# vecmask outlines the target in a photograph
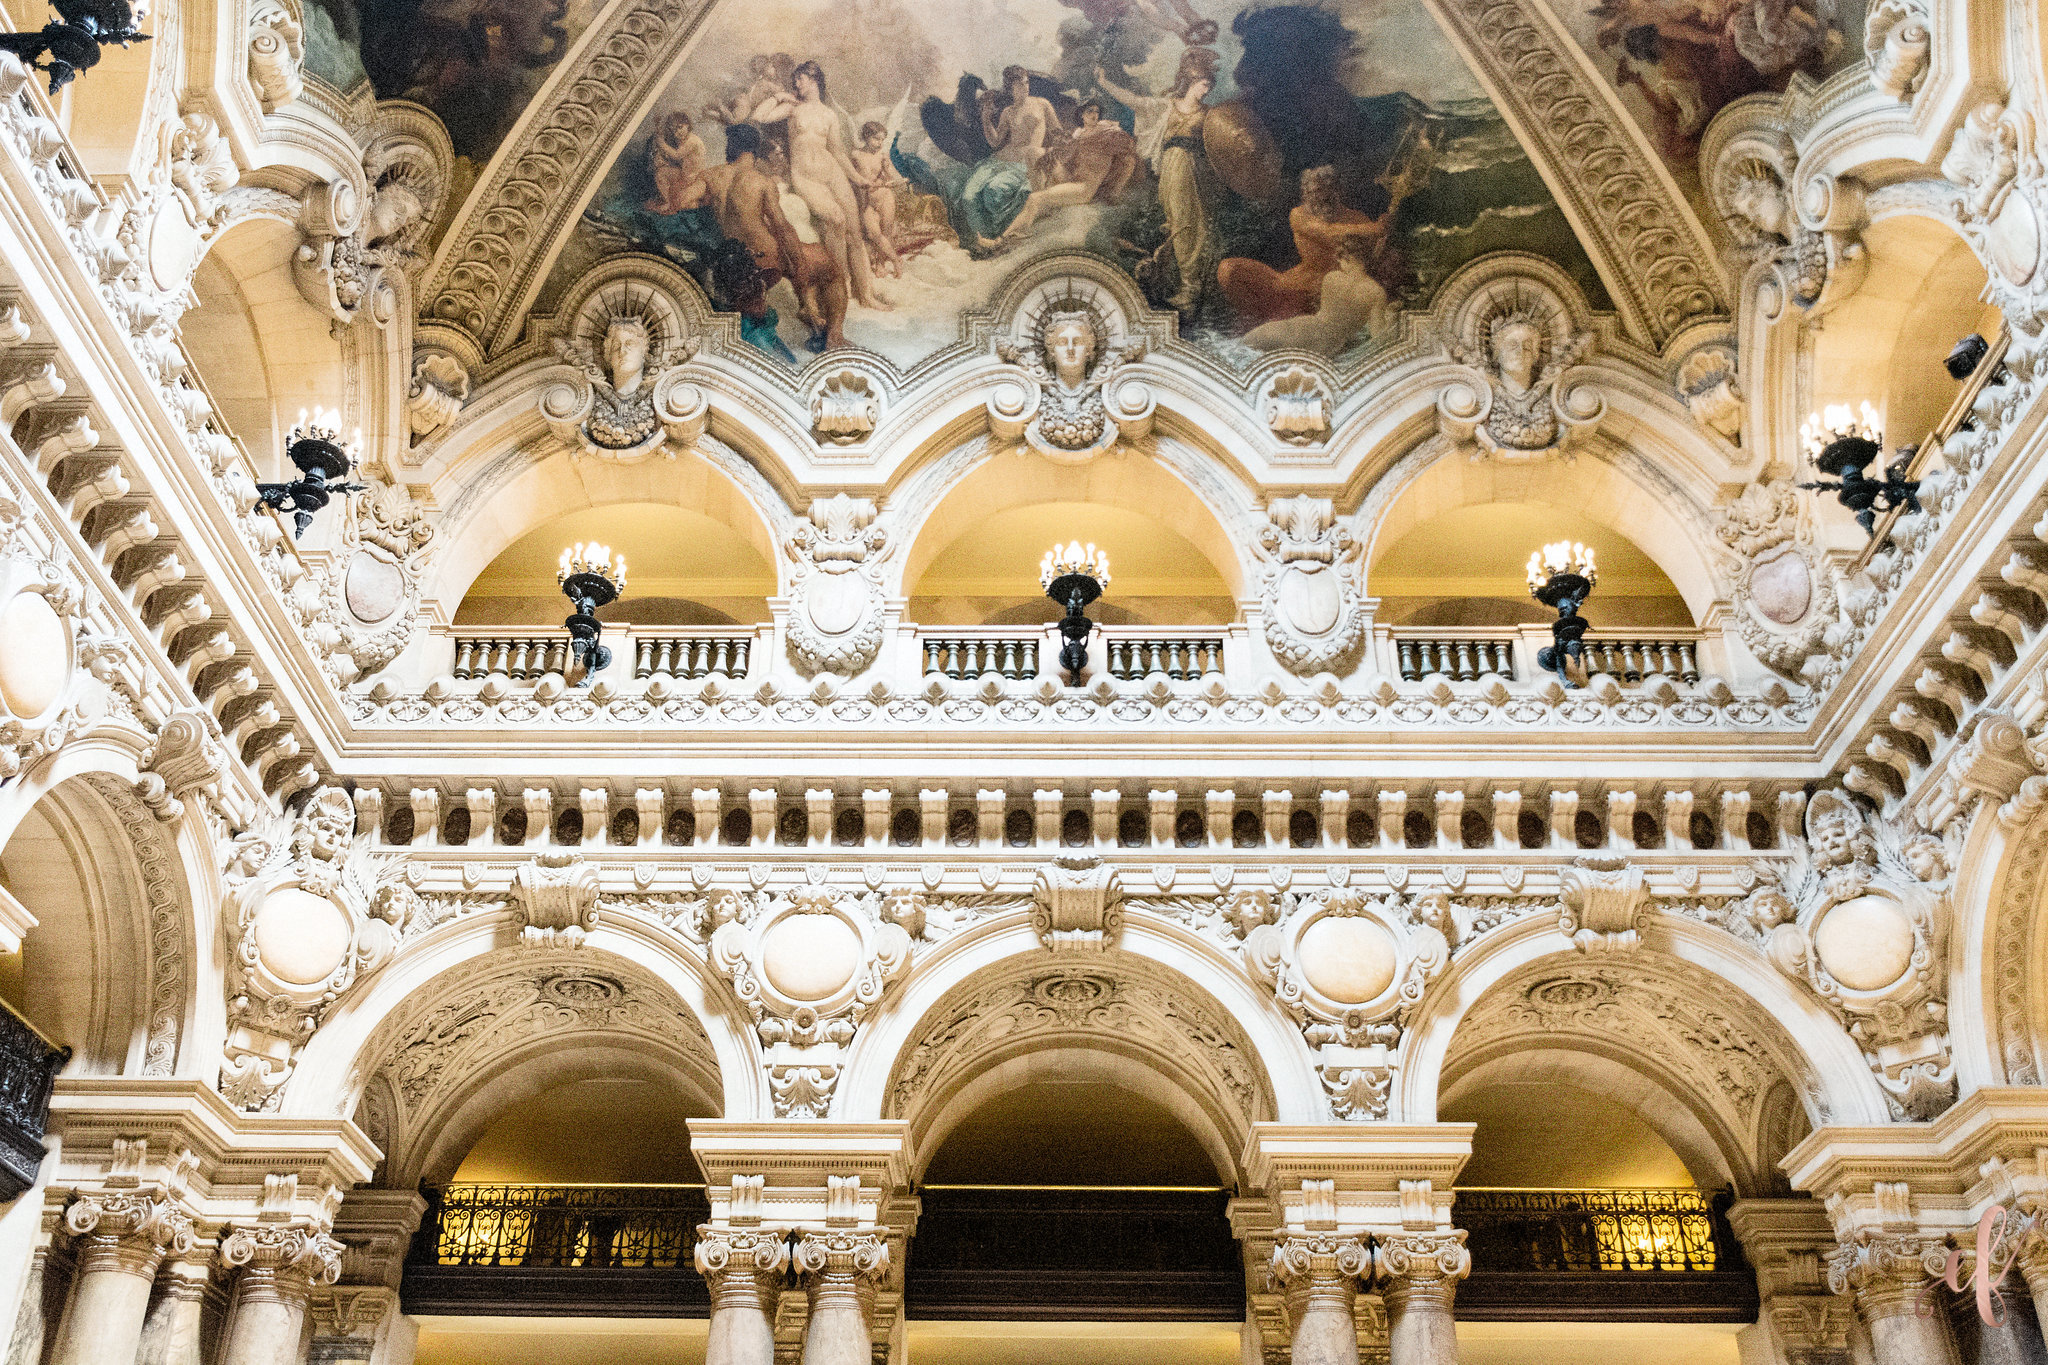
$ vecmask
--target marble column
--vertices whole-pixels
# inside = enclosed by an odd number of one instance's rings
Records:
[[[784,1235],[769,1231],[720,1229],[708,1226],[701,1228],[694,1252],[695,1266],[708,1282],[711,1300],[706,1365],[774,1365],[774,1323],[777,1303],[791,1255]]]
[[[65,1225],[77,1240],[74,1276],[50,1365],[131,1365],[137,1357],[157,1270],[168,1249],[188,1253],[194,1242],[190,1219],[157,1194],[139,1191],[82,1196],[65,1211]]]
[[[279,1224],[257,1224],[234,1228],[222,1242],[221,1259],[239,1270],[219,1365],[296,1365],[309,1297],[315,1284],[330,1285],[339,1278],[342,1245],[321,1229]]]
[[[1272,1278],[1285,1290],[1291,1333],[1291,1365],[1357,1365],[1359,1358],[1354,1310],[1359,1281],[1371,1265],[1371,1254],[1362,1237],[1331,1232],[1284,1233],[1276,1240],[1271,1261]]]
[[[890,1258],[889,1247],[879,1233],[831,1229],[803,1233],[795,1248],[795,1263],[805,1282],[810,1303],[802,1359],[803,1365],[872,1365],[871,1321],[876,1282],[887,1274]]]
[[[1462,1230],[1392,1234],[1374,1238],[1374,1266],[1380,1292],[1389,1314],[1389,1365],[1456,1365],[1459,1359],[1453,1308],[1457,1282],[1469,1273],[1471,1262]]]
[[[138,1365],[204,1365],[201,1344],[201,1321],[216,1247],[209,1241],[197,1243],[190,1253],[167,1261],[159,1273],[157,1295],[148,1312],[137,1359]]]
[[[1946,1306],[1937,1280],[1947,1252],[1941,1243],[1911,1235],[1863,1235],[1838,1247],[1829,1259],[1829,1286],[1837,1293],[1852,1292],[1868,1332],[1875,1365],[1960,1365],[1946,1321]]]

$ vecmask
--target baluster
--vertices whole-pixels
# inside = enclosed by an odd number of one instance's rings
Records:
[[[729,637],[719,637],[707,642],[707,672],[715,672],[723,676],[732,677],[732,657]]]
[[[532,642],[525,639],[520,639],[514,642],[514,652],[511,663],[507,671],[510,677],[521,680],[525,679]]]
[[[1038,650],[1038,640],[1034,637],[1023,641],[1024,660],[1020,672],[1020,677],[1028,678],[1035,677],[1039,671]]]
[[[469,639],[459,639],[457,643],[457,652],[454,672],[458,679],[468,679],[472,676],[470,670],[475,642]]]
[[[673,637],[663,637],[657,643],[654,656],[655,661],[653,672],[673,676],[680,672],[678,654],[687,648],[687,641]]]
[[[1016,669],[1016,640],[1006,639],[1002,643],[1001,662],[999,669],[1000,674],[1007,679],[1013,679],[1017,676]]]
[[[748,637],[742,636],[733,640],[731,653],[734,671],[732,676],[741,677],[746,674],[750,666],[751,641]]]
[[[1689,641],[1680,641],[1678,645],[1680,664],[1684,680],[1688,682],[1697,682],[1699,674],[1699,668],[1696,655],[1696,645]]]
[[[1404,680],[1412,681],[1417,679],[1414,645],[1412,641],[1404,638],[1397,641],[1398,670]]]
[[[927,637],[924,642],[924,656],[923,673],[929,675],[940,670],[941,641],[935,638]]]
[[[1451,676],[1457,681],[1468,681],[1478,673],[1475,667],[1469,641],[1461,639],[1454,643],[1455,655],[1455,670]]]

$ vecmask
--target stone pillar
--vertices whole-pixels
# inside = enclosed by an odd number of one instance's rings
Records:
[[[1371,1254],[1361,1237],[1333,1232],[1285,1233],[1276,1240],[1271,1259],[1272,1278],[1285,1290],[1291,1333],[1291,1365],[1357,1365],[1359,1358],[1354,1310],[1359,1281],[1371,1265]]]
[[[219,1365],[297,1365],[309,1298],[315,1285],[332,1285],[340,1276],[342,1245],[320,1228],[275,1224],[255,1224],[234,1228],[222,1242],[222,1261],[239,1270]]]
[[[774,1327],[777,1303],[790,1256],[786,1237],[774,1231],[724,1230],[706,1226],[700,1229],[694,1252],[695,1266],[708,1282],[711,1300],[706,1365],[774,1365],[775,1350]]]
[[[141,1190],[81,1196],[65,1212],[65,1224],[77,1240],[74,1279],[51,1359],[53,1365],[128,1365],[137,1358],[156,1273],[167,1249],[184,1255],[194,1246],[191,1220],[158,1194]]]
[[[1740,1199],[1728,1210],[1730,1224],[1756,1274],[1760,1299],[1759,1322],[1743,1331],[1755,1340],[1748,1348],[1756,1359],[1779,1365],[1869,1365],[1867,1345],[1859,1357],[1857,1341],[1863,1334],[1852,1300],[1829,1289],[1825,1268],[1838,1243],[1823,1206],[1818,1200],[1802,1198]]]
[[[810,1305],[802,1358],[803,1365],[872,1365],[871,1315],[877,1282],[887,1274],[890,1259],[888,1243],[878,1233],[827,1228],[803,1233],[795,1249],[795,1266],[804,1277]]]
[[[1940,1242],[1913,1235],[1865,1232],[1839,1246],[1829,1259],[1828,1274],[1829,1287],[1838,1293],[1852,1291],[1869,1335],[1875,1365],[1960,1365],[1946,1321],[1946,1310],[1938,1283],[1947,1252]]]
[[[216,1248],[210,1241],[197,1243],[189,1254],[170,1260],[159,1273],[157,1298],[150,1308],[142,1336],[138,1365],[204,1365],[201,1343],[201,1322]]]
[[[1374,1265],[1380,1292],[1388,1311],[1390,1365],[1457,1365],[1459,1356],[1453,1308],[1457,1282],[1470,1273],[1471,1261],[1462,1229],[1445,1231],[1392,1233],[1374,1238]]]

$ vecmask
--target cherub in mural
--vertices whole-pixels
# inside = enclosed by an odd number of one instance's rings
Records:
[[[1184,52],[1170,95],[1148,96],[1126,88],[1097,66],[1094,77],[1104,91],[1131,109],[1136,117],[1136,146],[1156,174],[1166,228],[1164,243],[1138,267],[1139,280],[1155,290],[1170,257],[1177,283],[1168,297],[1168,306],[1188,313],[1197,308],[1208,281],[1211,254],[1210,217],[1222,190],[1207,162],[1203,135],[1209,111],[1207,101],[1215,86],[1218,58],[1213,49],[1197,47]]]
[[[796,65],[795,59],[785,51],[771,54],[756,54],[749,60],[749,83],[727,103],[706,103],[703,112],[707,118],[721,124],[757,122],[754,113],[775,101],[790,88],[790,80]]]
[[[825,73],[816,61],[805,61],[794,68],[788,89],[755,110],[752,121],[761,124],[785,123],[792,185],[808,207],[836,269],[844,270],[853,298],[864,307],[886,312],[890,308],[876,293],[855,183],[858,173],[851,160],[845,115],[828,102]]]
[[[1078,107],[1079,126],[1070,133],[1063,133],[1040,161],[1034,180],[1044,187],[1032,190],[1023,208],[1002,235],[1005,241],[1022,236],[1045,210],[1076,206],[1093,202],[1115,203],[1135,173],[1138,165],[1136,140],[1118,124],[1104,120],[1102,102],[1089,98]]]
[[[1603,0],[1587,12],[1600,22],[1594,39],[1616,59],[1616,84],[1636,86],[1655,115],[1657,138],[1665,155],[1687,161],[1698,152],[1697,135],[1714,112],[1742,95],[1781,89],[1792,70],[1821,74],[1843,44],[1834,0]]]
[[[863,228],[872,253],[880,257],[878,268],[900,279],[903,261],[895,245],[897,211],[897,189],[905,183],[890,162],[885,146],[889,131],[885,123],[870,119],[860,129],[860,145],[849,154],[857,175],[855,185],[861,204]]]
[[[644,205],[648,212],[664,215],[690,211],[704,204],[709,192],[705,177],[707,150],[688,113],[678,110],[666,116],[651,144],[649,154],[650,170],[656,192]]]
[[[1335,248],[1335,267],[1321,278],[1318,304],[1314,313],[1264,322],[1246,334],[1243,343],[1259,352],[1297,348],[1332,358],[1347,348],[1363,330],[1376,340],[1391,330],[1396,314],[1385,287],[1372,273],[1384,239],[1373,235],[1357,234],[1341,237]]]
[[[1338,196],[1338,178],[1335,166],[1323,165],[1305,170],[1300,177],[1301,201],[1288,215],[1299,263],[1282,272],[1255,259],[1237,257],[1224,259],[1218,267],[1219,289],[1240,317],[1269,321],[1293,318],[1314,312],[1320,303],[1325,277],[1338,267],[1339,248],[1349,240],[1362,243],[1355,255],[1375,266],[1391,228],[1392,208],[1375,218],[1342,204]]]

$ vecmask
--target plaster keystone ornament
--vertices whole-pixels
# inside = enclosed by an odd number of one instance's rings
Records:
[[[1120,441],[1133,446],[1150,433],[1156,405],[1148,385],[1118,373],[1146,353],[1145,338],[1121,335],[1121,314],[1107,298],[1092,290],[1043,295],[1019,316],[1019,333],[996,341],[997,356],[1023,373],[995,383],[986,404],[992,431],[1007,440],[1022,440],[1029,448],[1060,463],[1083,463],[1110,450]]]
[[[228,1032],[220,1084],[224,1097],[245,1110],[275,1110],[300,1050],[337,999],[388,961],[417,905],[417,895],[397,876],[398,859],[373,857],[354,837],[356,811],[346,791],[330,787],[317,789],[299,815],[237,837],[230,849],[222,930],[228,949]]]
[[[435,527],[427,512],[403,485],[374,483],[350,501],[350,516],[342,522],[342,543],[335,567],[325,573],[324,616],[334,631],[334,653],[346,656],[354,676],[359,677],[383,670],[403,651],[415,632],[422,581],[432,555]]]
[[[409,427],[416,441],[433,436],[451,426],[467,400],[471,386],[470,376],[459,360],[445,353],[428,351],[416,354],[406,403]]]
[[[515,870],[510,887],[510,900],[525,922],[521,930],[521,942],[534,947],[566,946],[580,948],[598,921],[599,876],[597,869],[572,852],[545,851]]]
[[[1846,649],[1834,584],[1802,513],[1797,486],[1788,479],[1747,485],[1725,510],[1715,531],[1733,578],[1737,630],[1746,646],[1767,666],[1787,676],[1811,680]]]
[[[223,799],[219,784],[230,760],[219,742],[220,726],[210,713],[195,709],[185,709],[173,712],[159,728],[155,742],[142,761],[143,774],[136,783],[136,793],[160,820],[174,820],[182,813],[184,800],[203,795],[211,805]]]
[[[554,371],[539,397],[540,411],[551,432],[581,454],[617,463],[634,463],[660,453],[672,458],[680,451],[693,449],[704,433],[709,403],[701,388],[687,382],[682,367],[697,354],[698,339],[681,335],[682,316],[653,293],[623,289],[595,297],[580,311],[573,334],[555,341],[556,354],[566,363]]]
[[[1031,923],[1042,944],[1051,951],[1102,951],[1113,944],[1122,927],[1124,892],[1118,872],[1095,856],[1057,856],[1038,870]]]
[[[884,638],[885,597],[881,581],[880,552],[888,541],[887,529],[875,524],[875,503],[841,494],[812,502],[807,519],[798,522],[785,539],[783,548],[795,565],[790,585],[787,633],[792,660],[807,674],[829,673],[851,676],[871,665],[880,649]]]
[[[1945,870],[1909,854],[1886,827],[1872,830],[1860,808],[1837,790],[1822,790],[1807,803],[1804,840],[1793,841],[1790,867],[1759,864],[1760,884],[1731,911],[1731,922],[1747,931],[1782,972],[1803,984],[1845,1019],[1899,1119],[1929,1120],[1952,1104],[1956,1096],[1954,1065],[1946,1023],[1945,940],[1949,915],[1949,883],[1922,878],[1913,861],[1935,876]]]
[[[1355,1121],[1384,1118],[1393,1069],[1393,1050],[1406,1020],[1431,980],[1449,963],[1448,904],[1413,905],[1396,896],[1370,898],[1356,889],[1332,888],[1312,892],[1282,893],[1279,921],[1254,927],[1245,936],[1242,952],[1251,975],[1272,988],[1281,1007],[1297,1022],[1310,1045],[1318,1049],[1318,1071],[1336,1118]]]
[[[1928,68],[1931,45],[1931,22],[1926,0],[1882,0],[1871,7],[1866,16],[1864,46],[1874,87],[1898,100],[1909,103],[1923,84]]]
[[[1792,195],[1796,156],[1779,129],[1761,127],[1729,139],[1708,184],[1734,242],[1734,253],[1741,264],[1767,263],[1776,299],[1789,301],[1809,318],[1818,318],[1858,290],[1868,269],[1868,254],[1859,236],[1865,220],[1861,188],[1851,181],[1812,175],[1804,184],[1802,202],[1795,206]],[[1775,316],[1779,304],[1766,308],[1767,316]]]
[[[1560,903],[1559,930],[1582,952],[1605,951],[1632,951],[1640,945],[1639,931],[1652,909],[1643,869],[1630,865],[1624,857],[1577,857],[1571,866],[1560,869]]]
[[[1505,279],[1494,282],[1462,309],[1452,355],[1464,367],[1440,390],[1437,403],[1438,431],[1444,439],[1473,458],[1529,461],[1563,456],[1605,416],[1607,403],[1590,372],[1573,368],[1591,344],[1592,334],[1574,329],[1567,309],[1548,290],[1534,283]]]
[[[813,393],[811,404],[812,430],[817,439],[836,445],[856,445],[872,434],[881,416],[881,398],[874,380],[864,373],[853,369],[843,369],[827,376]]]
[[[1348,527],[1337,522],[1330,500],[1302,495],[1273,501],[1267,508],[1268,523],[1260,529],[1258,545],[1268,562],[1262,592],[1265,635],[1276,659],[1298,675],[1340,671],[1361,646],[1368,624],[1353,565],[1362,547]]]
[[[2021,188],[2039,183],[2043,170],[2035,153],[2032,115],[1995,101],[1985,101],[1967,115],[1939,169],[1960,191],[1951,203],[1965,233],[2008,285],[2027,285],[2037,272],[2042,246],[2041,220],[2030,195]]]
[[[1305,367],[1295,366],[1278,373],[1267,384],[1261,401],[1261,413],[1269,429],[1278,440],[1293,446],[1315,445],[1325,440],[1331,429],[1329,397],[1319,379]]]
[[[881,1000],[888,983],[909,964],[912,938],[900,924],[883,921],[879,894],[839,892],[824,886],[808,885],[783,894],[733,893],[714,902],[709,957],[714,968],[726,975],[767,1051],[768,1079],[778,1118],[826,1117],[847,1048],[863,1020]]]

